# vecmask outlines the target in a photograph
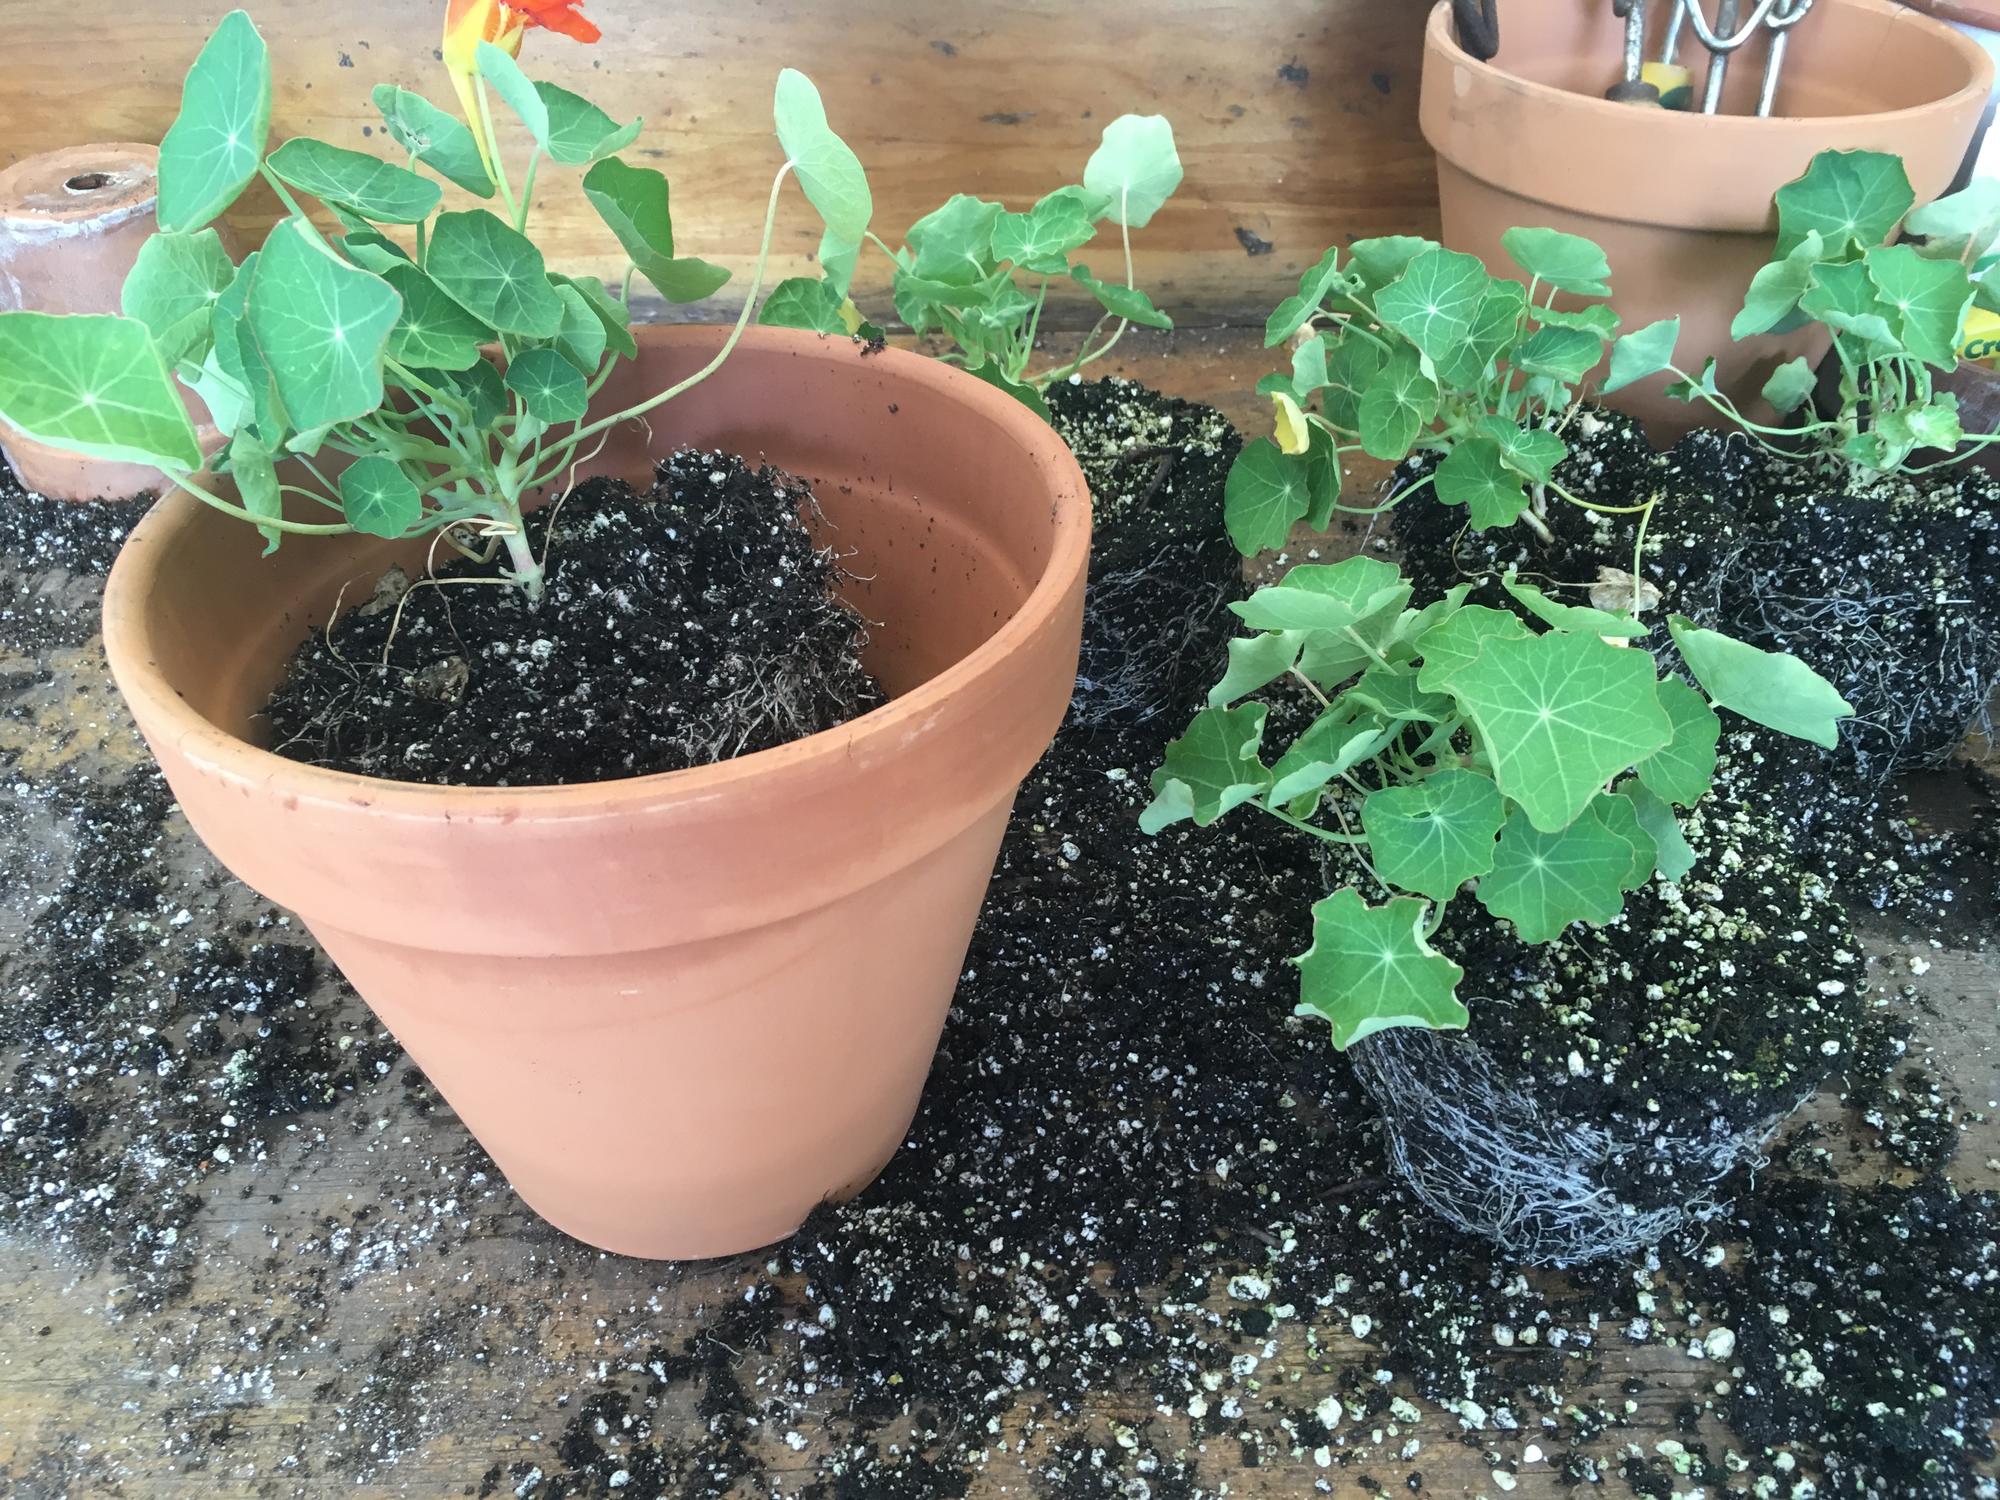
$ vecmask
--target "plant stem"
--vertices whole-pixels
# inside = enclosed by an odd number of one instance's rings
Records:
[[[250,523],[262,529],[302,535],[334,535],[350,533],[354,528],[344,523],[301,523],[278,517],[260,516],[241,506],[225,500],[193,481],[192,471],[177,473],[169,471],[169,477],[175,484],[221,512]]]
[[[758,257],[741,313],[721,349],[706,366],[669,388],[629,408],[578,428],[556,445],[550,452],[560,456],[552,467],[560,469],[569,454],[586,439],[657,408],[708,378],[725,362],[736,346],[755,309],[758,295],[766,271],[782,184],[795,165],[788,159],[779,170],[772,184]]]
[[[487,147],[494,179],[509,219],[519,222],[520,217],[501,156],[485,79],[481,75],[475,79],[479,120],[478,124]]]

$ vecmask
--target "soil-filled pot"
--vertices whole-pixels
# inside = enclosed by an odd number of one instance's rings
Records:
[[[72,147],[22,159],[0,172],[0,310],[28,310],[59,314],[119,313],[123,284],[146,240],[156,233],[158,148],[140,143],[110,143]],[[110,500],[163,491],[167,482],[159,470],[145,465],[83,457],[49,446],[0,423],[0,442],[16,474],[28,489],[49,498],[78,501]],[[205,452],[212,452],[222,442],[198,397],[184,393]]]
[[[1449,5],[1440,0],[1428,22],[1421,104],[1422,129],[1437,153],[1443,242],[1505,268],[1501,236],[1511,226],[1547,226],[1590,237],[1607,251],[1616,306],[1628,329],[1676,315],[1683,320],[1679,348],[1689,370],[1715,356],[1719,384],[1752,415],[1767,411],[1758,393],[1772,368],[1795,355],[1818,359],[1828,342],[1819,326],[1732,343],[1727,329],[1756,270],[1769,260],[1774,239],[1773,194],[1824,149],[1872,149],[1901,155],[1920,203],[1945,191],[1956,172],[1985,105],[1994,66],[1974,41],[1892,0],[1819,0],[1790,36],[1775,117],[1752,113],[1762,72],[1763,44],[1746,47],[1728,76],[1721,114],[1672,111],[1609,102],[1602,93],[1620,74],[1624,25],[1601,0],[1547,0],[1506,10],[1497,57],[1477,62],[1454,40]],[[1664,442],[1691,428],[1699,415],[1664,396],[1665,376],[1627,387],[1612,398]],[[1681,60],[1704,77],[1706,52],[1688,27],[1681,40]],[[1653,6],[1654,50],[1671,6]]]
[[[752,329],[719,373],[649,419],[618,428],[606,450],[578,471],[645,482],[655,456],[689,444],[769,461],[812,485],[826,542],[846,559],[848,600],[872,625],[867,665],[893,701],[838,728],[713,766],[596,784],[511,789],[446,787],[370,779],[301,764],[259,748],[257,716],[300,641],[393,564],[420,570],[428,543],[290,542],[269,560],[255,531],[176,494],[135,530],[108,581],[104,633],[113,672],[189,821],[225,866],[299,915],[532,1207],[575,1237],[623,1254],[683,1258],[743,1251],[785,1236],[822,1200],[858,1191],[893,1155],[917,1103],[1017,787],[1063,717],[1073,682],[1090,533],[1088,494],[1073,458],[1049,427],[1009,397],[934,360],[788,330]],[[621,366],[598,402],[613,411],[696,370],[720,347],[719,329],[642,329],[639,359]]]
[[[1857,1029],[1862,961],[1843,912],[1823,882],[1804,875],[1743,775],[1726,773],[1715,794],[1683,820],[1700,861],[1680,883],[1657,880],[1633,895],[1624,914],[1602,928],[1576,925],[1551,945],[1527,945],[1485,914],[1453,912],[1436,944],[1466,968],[1470,1030],[1450,1033],[1403,1028],[1377,1033],[1349,1051],[1357,1073],[1383,1113],[1395,1166],[1434,1211],[1526,1262],[1572,1264],[1648,1249],[1684,1223],[1715,1211],[1724,1181],[1851,1053]]]

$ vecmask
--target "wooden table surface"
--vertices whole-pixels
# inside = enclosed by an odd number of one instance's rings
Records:
[[[158,1310],[142,1310],[124,1279],[25,1232],[0,1239],[0,1496],[472,1495],[563,1470],[556,1443],[583,1398],[645,1379],[629,1372],[655,1346],[674,1346],[710,1312],[737,1300],[762,1272],[756,1259],[684,1265],[632,1261],[590,1252],[548,1229],[514,1199],[443,1104],[399,1082],[408,1060],[330,1111],[271,1128],[262,1158],[213,1171],[191,1226],[200,1246],[185,1293]],[[109,773],[143,755],[106,683],[94,645],[55,660],[0,722],[0,762],[28,781],[64,766]],[[1995,1013],[2000,967],[1991,956],[1925,949],[1919,1049],[1978,1108],[2000,1097]],[[1264,428],[1253,383],[1270,364],[1257,335],[1199,329],[1130,342],[1109,370],[1214,404],[1255,432]],[[1703,1398],[1716,1370],[1669,1347],[1608,1339],[1598,1349],[1593,1389],[1608,1393],[1636,1374],[1645,1382],[1627,1426],[1605,1435],[1604,1451],[1683,1438],[1675,1410]],[[1457,1419],[1425,1403],[1418,1425],[1428,1495],[1497,1495],[1495,1460],[1518,1457],[1532,1433],[1464,1433]],[[1203,1476],[1240,1497],[1359,1492],[1363,1472],[1396,1486],[1410,1465],[1392,1461],[1397,1438],[1376,1462],[1326,1470],[1303,1452],[1242,1469],[1230,1444],[1215,1444]],[[1343,1327],[1320,1329],[1321,1359],[1281,1353],[1303,1376],[1289,1398],[1310,1408],[1343,1368],[1373,1370],[1378,1358]],[[194,921],[220,920],[256,904],[232,883],[211,881],[176,814],[164,857],[186,865]],[[770,1431],[759,1452],[785,1495],[820,1473],[827,1454],[810,1430],[798,1452]],[[1964,1187],[2000,1187],[1998,1111],[1966,1139],[1955,1170]],[[972,1496],[1033,1495],[1033,1453],[998,1457],[972,1484]],[[1158,1418],[1145,1404],[1106,1394],[1077,1428],[1102,1438],[1117,1464],[1110,1424]],[[376,1032],[366,1012],[328,986],[321,998],[358,1037]],[[1515,1495],[1565,1493],[1547,1464],[1524,1466]],[[1902,983],[1911,950],[1881,934],[1870,950]],[[778,1355],[744,1349],[738,1376],[750,1390]],[[1719,1451],[1733,1440],[1711,1421],[1703,1431]],[[0,640],[0,664],[20,665],[11,644]]]

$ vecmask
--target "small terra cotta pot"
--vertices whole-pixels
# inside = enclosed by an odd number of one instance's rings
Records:
[[[156,233],[158,148],[147,144],[122,142],[76,146],[28,157],[0,171],[0,311],[25,310],[61,315],[119,313],[123,284],[146,240]],[[0,444],[22,484],[43,497],[75,501],[111,500],[164,492],[168,482],[158,469],[139,464],[84,457],[50,446],[0,423]],[[213,453],[223,442],[198,397],[182,390],[204,453]],[[225,229],[217,226],[227,248],[233,248]]]
[[[872,623],[868,663],[892,700],[842,727],[713,766],[597,784],[510,789],[450,788],[376,780],[309,766],[261,749],[259,712],[298,643],[393,563],[420,571],[428,542],[294,538],[268,560],[255,530],[177,493],[134,530],[108,579],[103,633],[114,676],[193,828],[245,883],[296,912],[533,1208],[576,1238],[624,1254],[685,1259],[745,1251],[787,1236],[820,1201],[855,1193],[887,1164],[914,1114],[1019,782],[1053,737],[1074,685],[1090,528],[1090,498],[1076,462],[1051,428],[1007,395],[935,360],[790,330],[752,328],[721,371],[648,419],[623,425],[579,473],[648,482],[654,457],[680,445],[729,450],[806,478],[819,498],[825,540],[848,556],[850,602]],[[621,365],[597,405],[614,411],[697,370],[720,348],[721,329],[642,328],[639,358]]]
[[[1758,393],[1774,367],[1800,354],[1817,362],[1828,340],[1819,326],[1732,342],[1727,330],[1757,269],[1771,258],[1776,226],[1772,197],[1823,149],[1870,149],[1902,156],[1919,203],[1941,194],[1953,180],[1986,102],[1994,67],[1975,41],[1892,0],[1820,0],[1791,34],[1773,118],[1753,114],[1764,58],[1762,42],[1745,45],[1729,70],[1720,113],[1707,115],[1609,102],[1602,95],[1621,69],[1624,24],[1602,0],[1544,0],[1507,8],[1494,61],[1476,62],[1454,40],[1449,4],[1440,0],[1427,25],[1420,113],[1423,133],[1437,153],[1443,241],[1501,270],[1509,265],[1500,237],[1511,226],[1546,226],[1590,237],[1607,250],[1616,307],[1627,331],[1676,314],[1683,320],[1676,362],[1692,373],[1713,355],[1720,387],[1751,415],[1774,419]],[[1609,402],[1640,417],[1656,442],[1670,442],[1703,420],[1705,409],[1669,399],[1660,376],[1613,393]],[[1708,53],[1687,27],[1679,55],[1700,87]],[[1668,6],[1654,6],[1654,30],[1664,27]]]

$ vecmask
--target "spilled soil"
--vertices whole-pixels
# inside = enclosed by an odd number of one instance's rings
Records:
[[[0,1478],[25,1494],[101,1493],[173,1474],[291,1496],[378,1490],[527,1497],[781,1494],[839,1500],[1017,1493],[1068,1500],[1272,1493],[1498,1493],[1589,1482],[1630,1494],[1973,1496],[1992,1493],[1990,1423],[2000,1399],[2000,1200],[1948,1183],[1987,1089],[1960,1100],[1921,1040],[1948,1018],[1927,1006],[1955,953],[1924,944],[1880,946],[1844,1070],[1759,1169],[1719,1185],[1717,1216],[1645,1253],[1560,1273],[1517,1266],[1439,1219],[1395,1176],[1378,1112],[1319,1024],[1292,1015],[1308,901],[1329,879],[1309,841],[1246,819],[1140,837],[1146,778],[1178,721],[1066,731],[1023,789],[917,1121],[882,1180],[780,1246],[727,1263],[668,1267],[596,1255],[523,1211],[445,1106],[290,925],[208,862],[147,768],[85,756],[59,774],[0,766],[0,857],[31,873],[0,974],[17,1015],[4,1034],[0,1311],[11,1378],[69,1412],[51,1426],[31,1400]],[[94,586],[90,573],[19,551],[0,562],[17,599]],[[37,630],[89,641],[87,617],[0,613],[25,675],[47,672]],[[1835,912],[1815,905],[1809,984],[1849,975]],[[1871,905],[1807,843],[1812,876],[1866,915]],[[1772,761],[1745,800],[1784,801],[1792,768]],[[1930,886],[1947,886],[1918,839],[1898,856]],[[114,1411],[98,1390],[108,1370],[134,1371]],[[1969,993],[1954,1011],[1990,1034],[1995,1017]]]

